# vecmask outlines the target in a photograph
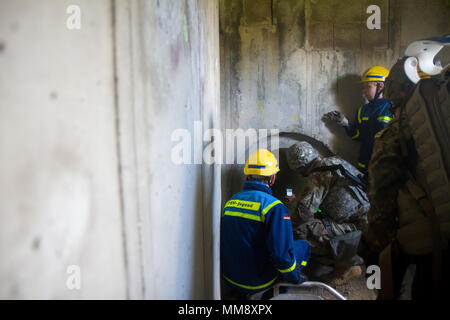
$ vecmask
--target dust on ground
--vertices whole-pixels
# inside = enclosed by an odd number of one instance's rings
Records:
[[[376,300],[379,292],[375,289],[370,289],[367,287],[366,270],[366,266],[362,266],[362,273],[360,277],[353,280],[343,285],[339,286],[330,286],[336,290],[348,300]],[[328,292],[322,289],[312,289],[307,292],[321,297],[326,300],[337,300],[334,296]],[[291,294],[300,293],[306,293],[304,289],[295,288],[294,287],[289,291]]]

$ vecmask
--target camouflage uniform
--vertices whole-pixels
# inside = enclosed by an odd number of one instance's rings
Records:
[[[331,251],[329,242],[332,237],[358,230],[365,230],[367,223],[367,212],[369,208],[369,201],[364,191],[350,182],[339,170],[333,171],[313,171],[317,168],[335,165],[342,165],[350,172],[356,176],[361,173],[355,168],[343,159],[336,157],[321,158],[317,153],[309,156],[316,159],[298,164],[295,148],[306,142],[291,146],[288,152],[288,163],[291,169],[298,169],[305,168],[303,173],[307,178],[307,182],[297,194],[295,199],[289,205],[295,238],[307,240],[311,245],[313,255],[322,257],[322,262],[326,264],[332,264]],[[313,148],[308,144],[305,148]],[[325,220],[327,228],[323,225]]]
[[[367,231],[364,235],[365,242],[372,251],[378,253],[382,250],[394,239],[398,225],[397,200],[399,190],[404,184],[406,180],[407,167],[402,156],[400,134],[402,130],[407,142],[411,138],[411,134],[407,120],[403,115],[402,117],[393,120],[381,131],[375,137],[375,143],[370,168],[369,166],[370,186],[368,194],[371,206],[368,216],[368,221],[369,225]]]
[[[439,78],[422,80],[415,86],[406,77],[403,67],[406,57],[397,62],[391,70],[390,82],[386,85],[387,96],[393,100],[400,114],[375,136],[375,142],[369,171],[370,185],[368,194],[371,206],[368,215],[369,226],[367,231],[363,236],[364,243],[375,256],[379,255],[378,263],[387,276],[382,281],[382,298],[393,299],[398,293],[405,269],[411,264],[416,265],[416,275],[412,292],[413,298],[428,298],[432,295],[448,295],[449,278],[448,273],[449,253],[448,248],[444,251],[448,235],[448,211],[441,209],[443,204],[436,201],[436,195],[440,195],[440,190],[445,190],[445,172],[441,172],[443,160],[439,159],[447,145],[437,146],[437,140],[430,134],[424,138],[423,134],[446,129],[430,123],[432,111],[426,112],[426,107],[435,112],[442,107],[433,104],[444,101],[437,98]],[[442,114],[438,112],[436,118],[448,119],[447,110]],[[436,184],[430,178],[432,174],[444,183]],[[433,217],[439,214],[440,220],[433,221]],[[441,237],[446,231],[447,237]]]
[[[396,63],[391,70],[389,78],[386,84],[386,93],[397,108],[399,115],[375,136],[375,142],[369,171],[370,181],[369,196],[371,207],[368,214],[369,228],[364,236],[365,242],[374,253],[378,253],[396,238],[396,231],[401,225],[399,217],[399,203],[404,188],[410,174],[416,172],[419,163],[424,162],[418,156],[410,121],[405,113],[406,105],[416,91],[416,86],[409,81],[404,72],[403,66],[405,57]],[[437,78],[433,80],[421,80],[422,85],[432,81],[441,81]]]

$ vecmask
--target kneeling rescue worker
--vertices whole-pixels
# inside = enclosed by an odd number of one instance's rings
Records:
[[[300,240],[294,241],[289,211],[282,202],[273,196],[271,188],[275,181],[276,174],[280,171],[276,157],[269,150],[261,149],[251,154],[245,165],[244,174],[248,177],[242,191],[234,195],[225,205],[221,221],[221,269],[224,281],[223,280],[224,299],[232,298],[244,299],[250,295],[266,290],[279,281],[299,284],[306,280],[300,272],[306,265],[310,255],[310,246],[306,241]]]

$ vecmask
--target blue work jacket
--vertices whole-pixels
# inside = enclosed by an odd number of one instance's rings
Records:
[[[356,113],[354,122],[345,127],[347,135],[349,135],[353,139],[361,142],[358,163],[359,168],[363,173],[367,173],[368,167],[371,157],[373,149],[375,135],[384,128],[386,124],[394,118],[394,116],[391,111],[392,104],[389,100],[381,98],[371,101],[358,109]]]
[[[299,283],[303,280],[299,272],[306,264],[310,256],[310,246],[306,241],[300,240],[294,241],[289,211],[282,202],[272,196],[272,190],[261,182],[247,181],[242,192],[236,194],[226,203],[221,220],[221,269],[223,277],[234,288],[241,292],[248,293],[254,293],[268,288],[278,280],[293,283]]]

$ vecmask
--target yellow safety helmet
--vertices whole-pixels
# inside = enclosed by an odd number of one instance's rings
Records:
[[[386,79],[389,75],[389,70],[383,67],[379,66],[375,66],[370,68],[363,74],[362,80],[361,78],[361,83],[368,82],[385,82]]]
[[[250,155],[245,165],[244,172],[245,175],[271,176],[275,174],[280,171],[277,159],[271,152],[265,149],[259,149]]]

